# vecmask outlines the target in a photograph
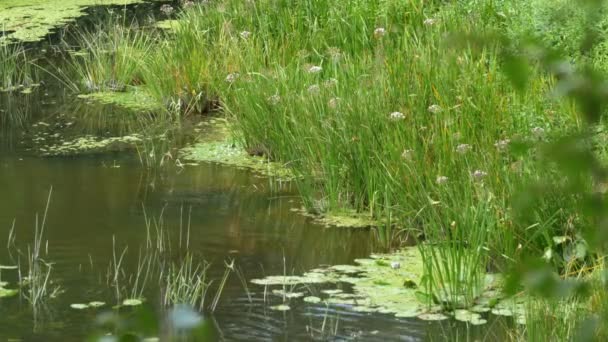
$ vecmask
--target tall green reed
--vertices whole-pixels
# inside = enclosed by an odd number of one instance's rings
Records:
[[[9,91],[33,85],[37,79],[37,75],[36,71],[33,67],[33,60],[30,59],[25,48],[20,44],[14,43],[16,44],[4,44],[0,45],[0,91]]]
[[[141,85],[141,69],[155,44],[156,40],[155,35],[140,29],[136,23],[127,23],[124,19],[112,18],[107,22],[101,23],[92,30],[82,29],[74,27],[71,32],[77,45],[70,47],[70,43],[64,43],[69,50],[68,66],[65,71],[57,70],[63,80],[74,90],[83,92],[106,91],[125,91],[127,86]]]

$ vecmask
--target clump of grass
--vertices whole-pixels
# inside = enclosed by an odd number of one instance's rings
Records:
[[[92,30],[86,30],[74,28],[73,35],[77,45],[73,47],[66,43],[70,51],[68,72],[60,74],[73,89],[82,92],[113,91],[125,91],[128,86],[136,86],[142,83],[142,67],[155,44],[156,37],[148,32],[144,32],[136,23],[129,24],[116,18],[112,18],[107,22],[102,23]]]
[[[425,230],[427,241],[419,245],[424,264],[426,290],[441,304],[450,309],[471,307],[484,288],[489,256],[488,236],[497,226],[491,213],[491,199],[486,202],[482,202],[476,207],[469,208],[464,212],[453,213],[454,220],[448,224],[439,222]],[[449,208],[436,209],[432,207],[433,211],[450,210]],[[474,225],[479,225],[474,229],[470,229]]]
[[[27,87],[32,85],[37,77],[32,63],[33,61],[29,59],[25,48],[19,44],[0,44],[0,91],[9,91],[18,89],[22,87]]]
[[[525,326],[519,326],[519,334],[517,337],[513,336],[515,340],[541,341],[558,340],[573,340],[577,333],[579,324],[583,321],[584,311],[580,303],[576,299],[567,301],[559,300],[536,300],[528,304]]]
[[[213,72],[213,59],[221,57],[212,53],[213,49],[209,46],[208,29],[196,21],[187,21],[177,26],[170,36],[156,47],[144,69],[142,78],[150,95],[173,115],[178,117],[194,113],[205,113],[213,109],[217,104],[217,100],[213,100],[209,90]]]
[[[176,304],[187,304],[200,310],[204,309],[206,294],[210,283],[207,279],[207,271],[210,265],[206,263],[198,264],[193,261],[192,255],[186,255],[179,264],[172,263],[168,269],[164,279],[164,286],[162,298],[163,305],[170,306]]]
[[[42,256],[48,254],[48,241],[44,240],[44,236],[47,216],[51,200],[52,192],[52,187],[49,192],[44,213],[40,221],[37,213],[36,216],[34,238],[32,245],[28,245],[25,253],[15,245],[15,238],[14,223],[9,233],[7,248],[12,249],[16,249],[16,254],[17,259],[24,255],[27,262],[27,269],[22,272],[21,263],[18,261],[19,282],[23,289],[20,294],[28,301],[35,311],[50,298],[54,298],[62,292],[61,288],[52,281],[51,276],[53,268],[53,263],[46,261]]]

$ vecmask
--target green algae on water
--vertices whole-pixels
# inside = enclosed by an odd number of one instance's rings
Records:
[[[50,33],[55,28],[63,25],[85,14],[84,10],[88,7],[92,6],[107,5],[126,5],[141,2],[141,0],[2,0],[0,3],[0,31],[4,31],[6,34],[0,36],[0,45],[10,43],[16,41],[31,42],[35,42],[40,40]]]
[[[143,87],[128,87],[128,90],[123,92],[114,92],[110,91],[85,94],[78,95],[78,98],[94,101],[103,104],[110,104],[119,106],[126,109],[142,112],[149,112],[161,110],[161,106],[157,103],[148,95]]]
[[[315,223],[328,227],[351,228],[364,228],[375,227],[379,225],[379,222],[365,213],[359,213],[351,209],[347,209],[335,210],[319,214],[311,213],[304,208],[292,208],[291,211],[297,212],[305,216],[311,217]]]
[[[142,141],[141,136],[135,134],[119,137],[101,138],[89,135],[65,141],[56,144],[44,145],[38,148],[40,156],[66,156],[83,154],[106,153],[104,152],[121,151],[127,149],[132,149],[136,147],[136,144]]]
[[[249,155],[243,147],[231,137],[226,120],[218,119],[214,119],[201,123],[199,139],[195,143],[180,150],[180,156],[186,160],[196,162],[209,162],[222,164],[239,168],[248,169],[260,174],[285,180],[293,179],[293,175],[290,170],[283,166],[282,164],[270,161],[267,158]]]

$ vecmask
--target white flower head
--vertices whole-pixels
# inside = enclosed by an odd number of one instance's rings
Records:
[[[235,73],[228,74],[225,79],[226,82],[230,83],[234,83],[240,76],[240,74],[235,72]]]
[[[479,181],[480,181],[487,176],[487,172],[480,170],[476,170],[471,174],[474,180]]]
[[[532,130],[533,135],[537,138],[542,138],[544,136],[545,132],[545,130],[541,127],[534,127]]]
[[[413,157],[414,151],[411,149],[406,149],[402,152],[401,157],[401,158],[408,161],[413,159]]]
[[[160,7],[160,11],[166,15],[170,15],[174,10],[174,9],[171,5],[165,4]]]
[[[340,60],[342,57],[342,52],[339,48],[335,47],[330,47],[327,49],[327,53],[332,60],[332,61],[336,62]]]
[[[337,108],[341,100],[339,97],[333,97],[335,98],[331,98],[328,102],[328,107],[333,109]]]
[[[311,66],[308,70],[308,72],[312,74],[316,74],[321,72],[323,70],[321,66]]]
[[[448,177],[444,176],[438,176],[436,179],[436,183],[440,185],[443,184],[445,184],[449,179]]]
[[[374,30],[374,36],[377,38],[383,37],[386,33],[386,32],[385,28],[381,27],[379,27]]]
[[[338,85],[338,80],[334,78],[331,78],[323,82],[324,87],[326,88],[330,88]]]
[[[428,106],[428,111],[431,113],[436,114],[442,111],[442,109],[439,105],[435,104]]]
[[[280,96],[275,94],[267,98],[267,100],[270,104],[275,105],[279,103],[281,99]]]
[[[389,116],[391,120],[395,121],[399,121],[405,119],[405,115],[403,113],[399,112],[395,111],[397,112],[391,112]]]
[[[428,18],[424,20],[423,23],[426,26],[430,26],[434,25],[439,21],[436,19],[432,18]]]
[[[183,8],[187,9],[192,7],[194,6],[194,2],[192,1],[185,1],[183,4]]]
[[[465,154],[470,151],[472,147],[468,144],[459,144],[456,148],[456,152],[460,154]]]
[[[308,92],[312,94],[318,94],[320,92],[320,88],[319,85],[315,84],[313,84],[307,88]]]
[[[244,39],[248,39],[251,35],[251,32],[249,31],[243,31],[239,34],[240,36],[240,37]]]
[[[510,142],[510,140],[508,139],[503,139],[505,140],[500,140],[495,143],[494,145],[499,151],[503,151],[507,149]]]

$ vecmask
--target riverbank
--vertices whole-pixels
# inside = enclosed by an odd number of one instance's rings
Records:
[[[525,77],[517,78],[507,71],[522,60],[507,56],[501,40],[485,42],[464,39],[490,33],[513,40],[529,32],[565,50],[574,61],[589,59],[601,69],[601,46],[585,56],[577,55],[573,46],[583,38],[574,21],[585,17],[576,11],[566,23],[571,30],[561,31],[559,20],[551,16],[558,6],[548,2],[497,4],[492,2],[458,3],[428,3],[424,1],[358,1],[340,4],[328,1],[294,4],[266,1],[248,2],[229,0],[219,2],[183,3],[183,11],[167,25],[150,27],[121,23],[106,24],[98,31],[79,33],[79,54],[72,55],[66,77],[72,88],[93,98],[100,92],[128,93],[136,88],[156,110],[155,118],[174,124],[211,113],[220,113],[230,121],[237,144],[250,154],[287,167],[308,212],[319,215],[343,211],[357,213],[381,223],[378,229],[387,246],[405,230],[418,239],[425,279],[419,286],[428,300],[449,310],[474,306],[483,289],[486,273],[507,273],[528,257],[542,257],[553,274],[564,279],[587,279],[593,271],[602,271],[602,254],[590,253],[581,232],[594,228],[592,221],[580,213],[578,194],[562,192],[550,185],[564,182],[559,169],[542,161],[543,147],[585,127],[576,105],[550,96],[559,80],[538,65],[531,63]],[[537,329],[558,338],[573,337],[578,320],[572,321],[568,329],[528,328],[519,337],[532,338]],[[556,322],[572,314],[572,298],[550,304],[567,308],[553,320],[527,319],[528,323]],[[598,314],[606,304],[596,287],[596,303],[586,303],[581,312]],[[583,191],[592,192],[591,179],[578,183]],[[536,306],[542,317],[554,315],[542,305]],[[553,42],[554,34],[572,37]],[[604,161],[604,149],[593,151]],[[605,141],[604,133],[598,132],[596,139]]]

